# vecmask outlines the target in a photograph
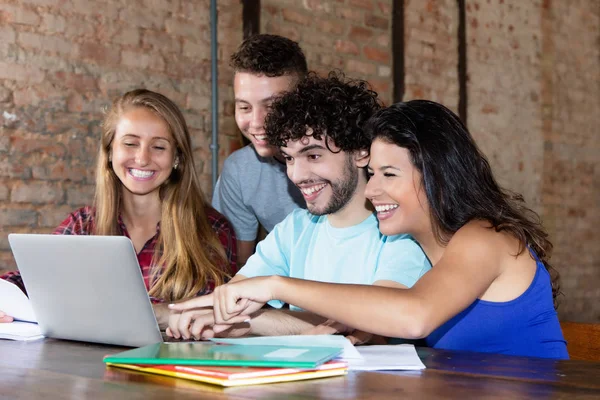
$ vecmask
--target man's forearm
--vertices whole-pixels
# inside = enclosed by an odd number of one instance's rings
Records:
[[[326,321],[326,318],[317,315],[306,311],[299,311],[272,309],[261,309],[253,315],[250,323],[251,327],[250,333],[254,335],[267,336],[298,335]]]

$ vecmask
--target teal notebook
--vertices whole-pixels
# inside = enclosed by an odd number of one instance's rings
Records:
[[[323,347],[252,345],[242,345],[220,344],[210,342],[184,343],[174,343],[159,343],[138,348],[111,355],[105,357],[104,362],[128,364],[175,365],[194,365],[268,367],[314,368],[332,359],[341,353],[342,348]]]

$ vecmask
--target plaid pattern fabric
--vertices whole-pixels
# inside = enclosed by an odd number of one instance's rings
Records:
[[[213,229],[217,234],[219,239],[225,250],[228,262],[224,269],[230,276],[234,276],[238,270],[236,258],[236,239],[234,231],[232,227],[226,218],[211,207],[207,207],[206,211],[209,222]],[[89,235],[93,234],[94,220],[95,211],[92,207],[87,206],[77,210],[69,215],[55,230],[53,233],[63,235]],[[137,255],[138,263],[139,263],[147,290],[150,288],[150,284],[152,261],[157,244],[160,231],[160,224],[158,224],[156,233],[152,238],[147,241]],[[17,285],[25,292],[26,292],[22,279],[18,271],[13,271],[5,274],[0,277]],[[118,226],[121,235],[130,237],[126,227],[119,214],[118,221]],[[210,282],[198,295],[208,294],[214,290],[214,282]],[[160,299],[152,298],[153,303],[163,301]]]

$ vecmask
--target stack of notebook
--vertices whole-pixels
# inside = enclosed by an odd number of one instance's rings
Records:
[[[342,352],[340,348],[320,347],[305,347],[301,346],[287,347],[260,345],[238,345],[201,342],[197,343],[159,343],[104,357],[104,362],[111,367],[116,367],[198,381],[227,387],[303,380],[343,375],[347,373],[348,365],[344,362],[331,360]]]

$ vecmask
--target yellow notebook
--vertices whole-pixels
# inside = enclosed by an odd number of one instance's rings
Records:
[[[197,381],[227,387],[241,386],[294,381],[339,376],[347,374],[347,364],[343,362],[333,361],[323,364],[315,369],[273,368],[227,367],[197,367],[170,365],[144,365],[113,363],[107,361],[106,366],[128,369],[148,373],[168,376]]]

